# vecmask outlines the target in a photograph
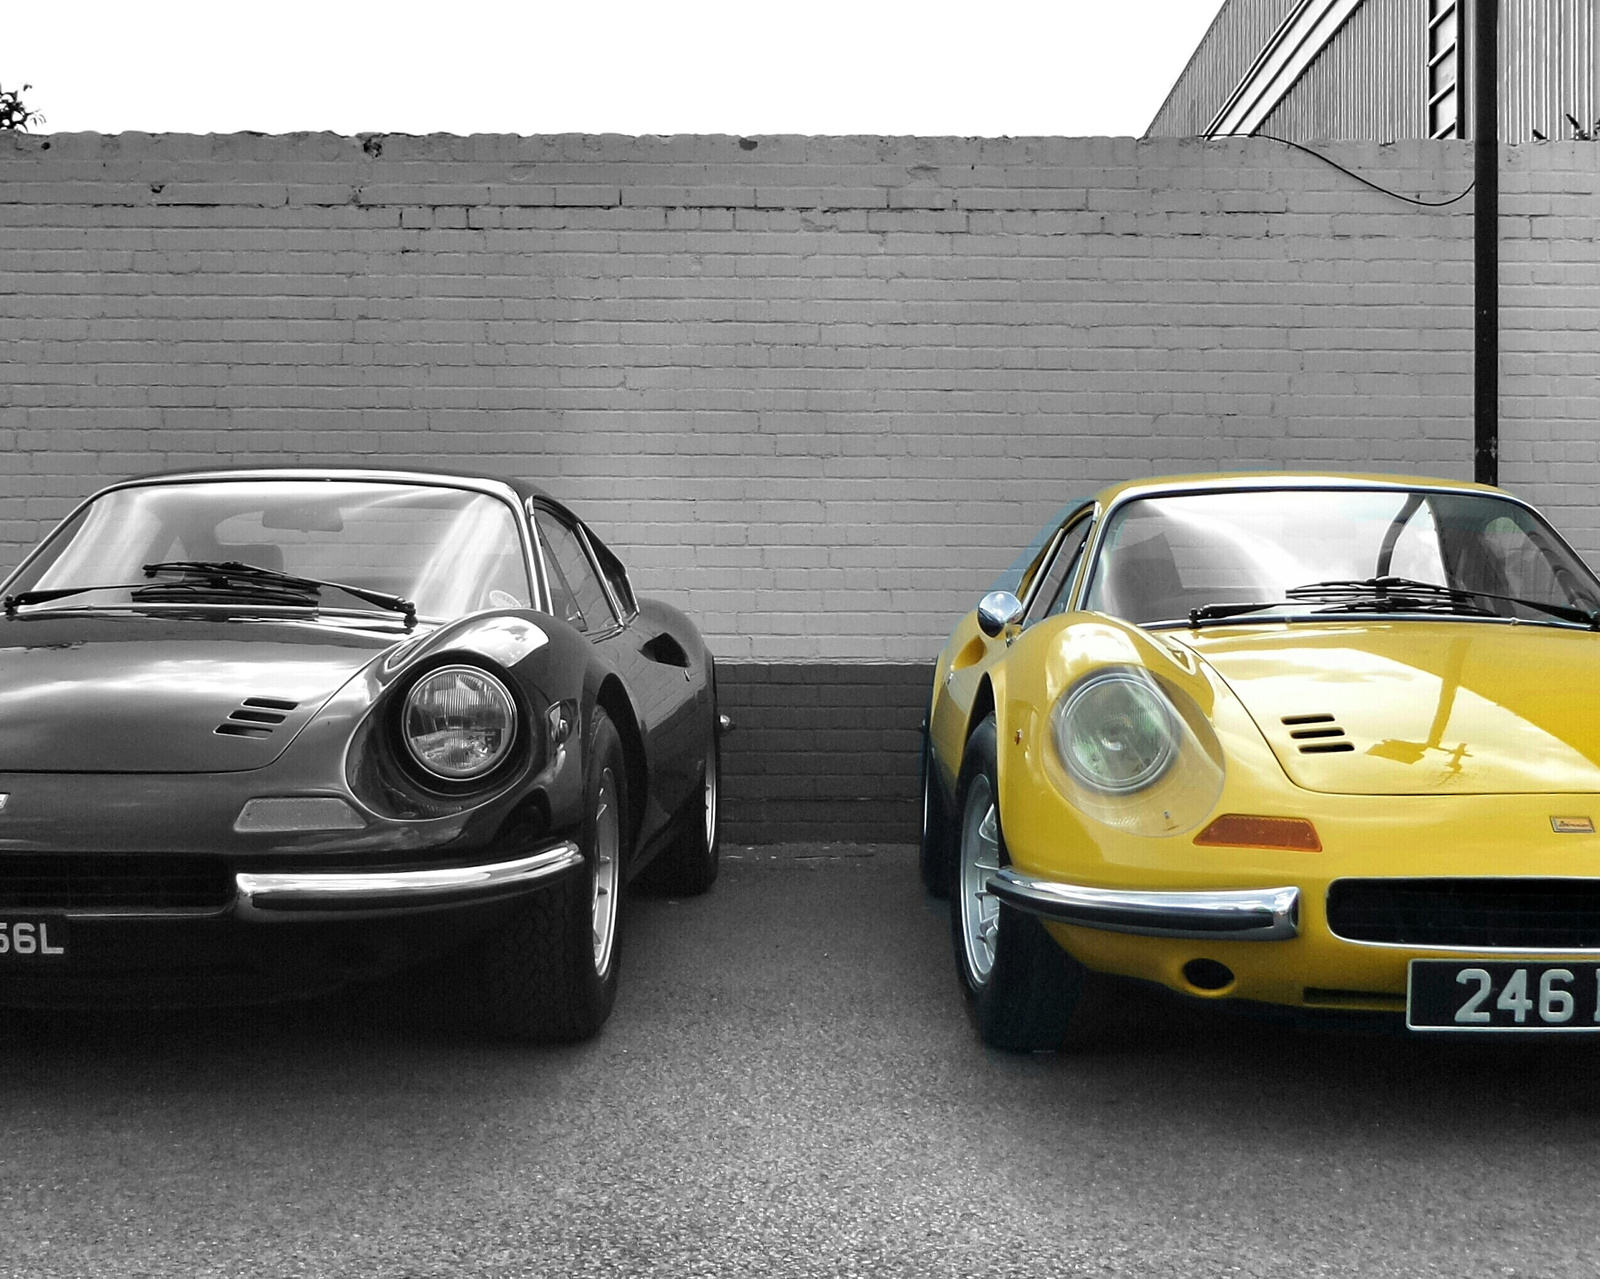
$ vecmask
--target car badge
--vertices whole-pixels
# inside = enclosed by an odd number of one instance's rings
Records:
[[[1553,831],[1559,834],[1570,834],[1579,833],[1594,834],[1596,830],[1593,820],[1589,817],[1570,817],[1552,816],[1550,820]]]

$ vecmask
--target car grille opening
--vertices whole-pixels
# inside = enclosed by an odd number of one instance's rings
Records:
[[[1343,729],[1336,724],[1333,714],[1319,713],[1281,717],[1281,723],[1290,730],[1289,736],[1296,744],[1301,754],[1320,754],[1354,752],[1355,747],[1347,739]]]
[[[268,737],[275,727],[287,720],[287,715],[299,707],[297,702],[279,698],[263,697],[249,697],[244,699],[240,707],[229,714],[228,719],[214,730],[217,735],[253,738]]]
[[[127,911],[150,910],[201,911],[223,909],[233,901],[235,893],[234,873],[211,857],[170,854],[132,854],[53,855],[0,853],[0,910]]]
[[[1497,879],[1351,879],[1334,881],[1327,894],[1327,914],[1330,931],[1344,939],[1361,942],[1490,949],[1600,949],[1600,881],[1572,879],[1501,878]]]

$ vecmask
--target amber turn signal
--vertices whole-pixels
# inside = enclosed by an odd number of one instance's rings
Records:
[[[1320,839],[1312,823],[1303,819],[1236,814],[1226,814],[1217,818],[1194,838],[1197,845],[1276,848],[1297,851],[1317,852],[1322,850]]]

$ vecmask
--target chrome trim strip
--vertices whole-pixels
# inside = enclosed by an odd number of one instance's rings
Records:
[[[1079,561],[1072,574],[1072,580],[1062,586],[1068,606],[1063,612],[1081,609],[1082,594],[1090,568],[1090,553],[1096,548],[1104,510],[1097,499],[1092,504],[1086,517],[1090,522],[1079,555]]]
[[[412,907],[459,905],[512,894],[581,864],[584,859],[576,844],[568,839],[516,860],[485,865],[408,871],[237,873],[235,913],[246,918],[282,918],[291,914],[325,916],[329,913],[379,911]]]
[[[1006,867],[988,880],[989,891],[1010,906],[1045,919],[1123,933],[1223,941],[1277,941],[1297,938],[1300,889],[1292,887],[1247,890],[1146,892],[1086,887],[1026,876]]]
[[[540,509],[547,509],[529,499],[519,507],[531,546],[531,557],[535,564],[534,574],[536,591],[542,592],[539,608],[554,617],[553,590],[550,581],[543,536],[538,527],[535,512]]]

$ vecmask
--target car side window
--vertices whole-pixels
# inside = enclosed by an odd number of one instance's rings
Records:
[[[597,538],[592,531],[585,526],[582,533],[611,590],[612,597],[623,612],[625,617],[632,617],[639,609],[624,567],[618,557]]]
[[[1042,581],[1031,599],[1023,624],[1025,628],[1045,618],[1064,611],[1092,520],[1086,515],[1067,529]]]
[[[576,532],[548,511],[537,508],[534,513],[536,525],[547,552],[553,612],[578,629],[584,631],[604,631],[619,624],[599,578]]]

